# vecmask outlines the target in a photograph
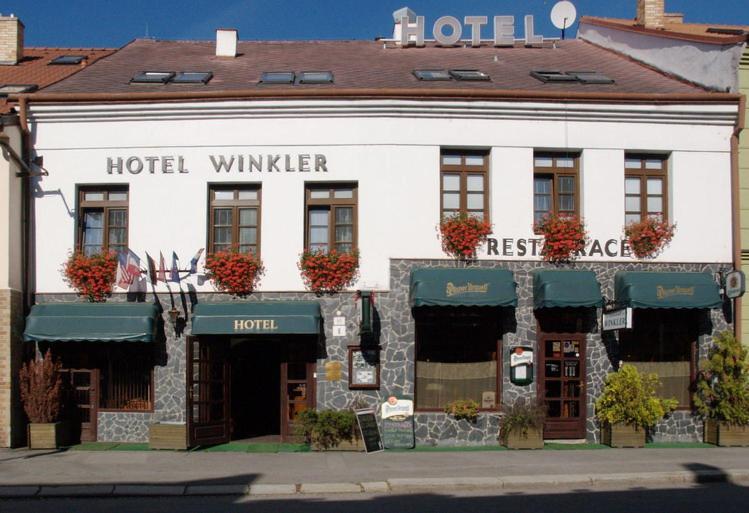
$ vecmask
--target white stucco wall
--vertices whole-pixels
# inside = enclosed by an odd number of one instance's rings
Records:
[[[437,235],[440,199],[439,148],[490,148],[490,209],[495,238],[532,238],[533,149],[581,150],[581,207],[592,238],[605,240],[622,238],[624,151],[670,152],[670,219],[679,225],[672,245],[656,260],[660,262],[731,262],[730,141],[735,106],[566,106],[586,119],[568,122],[555,106],[480,103],[418,106],[411,102],[386,101],[369,103],[370,111],[352,103],[296,103],[299,113],[255,115],[261,103],[226,102],[220,111],[205,105],[137,107],[129,115],[105,106],[95,115],[96,108],[41,106],[31,108],[36,150],[51,174],[35,181],[37,292],[68,291],[58,270],[74,243],[75,184],[129,183],[130,200],[129,246],[142,258],[163,252],[169,264],[171,252],[176,250],[184,266],[197,249],[207,244],[207,192],[209,183],[260,183],[262,187],[262,258],[267,269],[260,291],[291,291],[304,289],[296,266],[304,240],[304,182],[309,181],[357,181],[359,190],[359,244],[362,260],[359,287],[388,288],[390,258],[444,258]],[[241,154],[326,154],[329,172],[216,173],[208,156]],[[107,157],[159,156],[183,156],[188,174],[107,174]],[[630,262],[631,258],[592,257],[583,260]],[[198,290],[211,291],[213,286],[191,277]],[[487,256],[484,249],[480,258],[529,259],[521,256]],[[331,112],[312,112],[320,104]],[[390,113],[372,115],[374,108]]]
[[[0,289],[7,289],[22,290],[22,223],[21,178],[16,175],[21,169],[8,153],[2,152],[0,156]],[[19,126],[9,125],[3,128],[3,132],[8,136],[11,147],[20,155],[21,151],[21,139]]]
[[[580,22],[578,34],[580,38],[597,45],[620,53],[674,75],[707,88],[723,92],[738,92],[738,78],[737,73],[739,61],[743,52],[744,44],[723,45],[694,42],[622,30]]]

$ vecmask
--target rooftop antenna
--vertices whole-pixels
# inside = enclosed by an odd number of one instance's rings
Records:
[[[566,29],[574,24],[577,15],[575,6],[569,1],[563,0],[556,3],[552,9],[551,14],[551,20],[554,26],[562,31],[561,39],[564,40]]]

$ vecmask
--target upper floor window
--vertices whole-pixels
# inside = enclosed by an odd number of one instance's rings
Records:
[[[534,222],[538,222],[546,215],[570,216],[579,214],[579,155],[566,153],[547,153],[535,152],[534,157]]]
[[[349,253],[354,251],[357,245],[356,240],[358,189],[356,183],[335,184],[307,184],[305,192],[306,218],[305,245],[310,251],[319,252],[327,252],[333,249],[340,253]]]
[[[655,217],[661,220],[667,220],[667,161],[665,156],[628,154],[625,157],[625,224],[638,222],[647,217]]]
[[[487,190],[488,164],[489,158],[486,153],[451,151],[443,151],[441,155],[441,217],[448,217],[461,214],[474,216],[483,219],[488,219],[488,197]]]
[[[209,188],[210,213],[209,253],[234,249],[242,253],[251,252],[258,256],[260,249],[260,222],[261,192],[259,187],[254,185],[216,185]]]
[[[80,187],[79,192],[79,206],[77,248],[88,256],[106,251],[126,252],[128,245],[128,190],[126,186],[98,186],[96,187]]]

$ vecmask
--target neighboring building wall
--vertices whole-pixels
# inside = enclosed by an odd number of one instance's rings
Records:
[[[749,276],[749,128],[745,128],[740,135],[739,144],[739,168],[740,202],[741,213],[740,217],[741,233],[741,248],[742,268],[745,274]],[[738,75],[740,87],[740,93],[749,98],[749,47],[746,47],[742,57]],[[749,345],[749,295],[742,302],[742,329],[741,338],[745,345]],[[746,103],[746,110],[745,119],[749,121],[749,103]]]
[[[23,442],[25,435],[22,428],[23,416],[18,395],[17,375],[21,360],[21,336],[23,328],[22,264],[21,260],[22,236],[22,220],[21,179],[15,175],[20,170],[15,162],[6,153],[0,159],[0,447],[16,446]],[[18,127],[10,125],[3,128],[12,147],[20,154],[21,139]]]
[[[601,47],[609,49],[709,89],[724,92],[738,92],[736,73],[743,50],[743,44],[732,44],[728,45],[701,43],[623,30],[581,22],[578,34],[580,38]]]

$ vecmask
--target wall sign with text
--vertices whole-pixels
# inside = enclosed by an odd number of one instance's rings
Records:
[[[348,350],[349,354],[349,389],[378,389],[380,386],[380,353],[379,348],[363,348],[359,346],[349,346]]]

